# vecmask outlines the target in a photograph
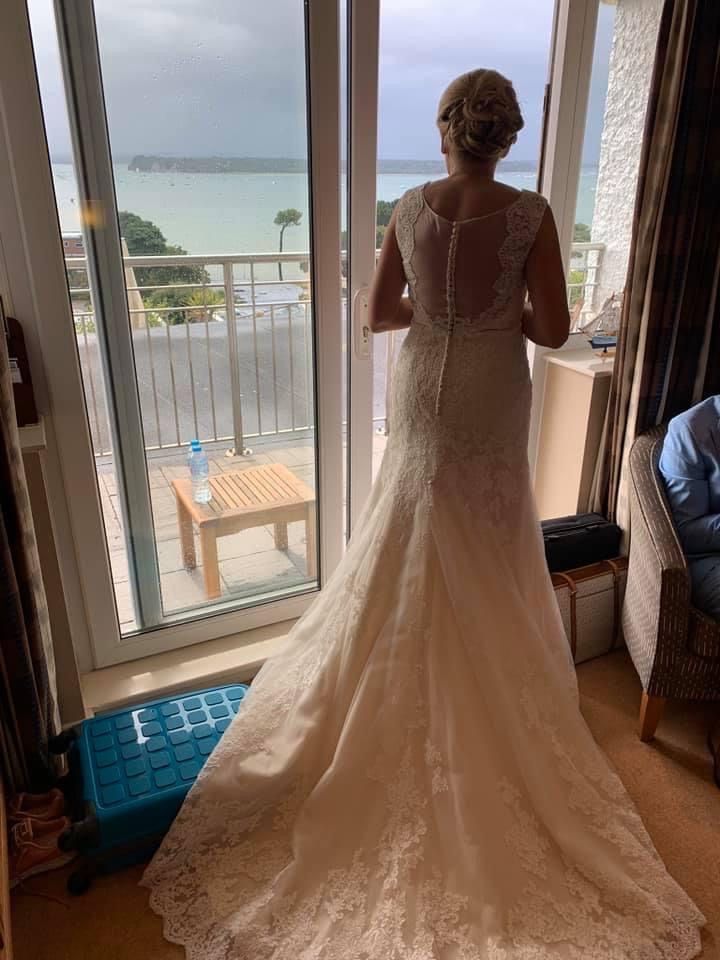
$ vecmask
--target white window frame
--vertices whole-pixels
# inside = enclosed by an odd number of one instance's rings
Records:
[[[352,532],[361,514],[372,485],[373,444],[373,369],[374,337],[367,326],[369,289],[375,269],[376,243],[377,150],[380,0],[347,0],[348,40],[348,197],[349,203],[348,226],[348,364],[348,530]]]
[[[39,97],[27,11],[24,0],[7,0],[3,9],[3,28],[0,32],[0,108],[2,112],[2,140],[0,152],[0,234],[7,270],[7,304],[22,324],[27,342],[39,415],[43,416],[47,443],[45,476],[62,580],[79,669],[82,673],[94,667],[90,636],[97,632],[118,630],[102,523],[98,521],[100,508],[77,351],[66,331],[73,328],[61,241]],[[87,568],[100,575],[107,567],[108,580],[95,576],[95,588],[109,584],[108,603],[94,622],[86,600],[91,586],[82,576]]]
[[[128,306],[120,236],[115,213],[117,206],[107,124],[93,0],[56,0],[55,9],[67,95],[81,208],[92,213],[100,228],[85,231],[87,268],[95,316],[103,319],[97,324],[99,352],[102,362],[115,471],[118,477],[118,500],[124,531],[132,531],[132,557],[128,556],[128,574],[133,605],[139,624],[160,624],[163,620],[159,566],[155,543],[152,508],[145,456],[143,423],[137,384],[133,338],[128,322]]]
[[[539,190],[548,200],[556,221],[565,270],[569,270],[587,115],[598,15],[600,0],[556,0],[548,84],[546,89],[544,132]],[[528,354],[533,386],[533,399],[530,424],[529,457],[532,476],[535,470],[544,390],[547,348],[529,343]],[[587,344],[582,334],[571,334],[561,350],[579,349]]]
[[[0,204],[15,211],[14,223],[0,235],[14,276],[14,288],[28,287],[27,297],[14,296],[11,303],[26,330],[36,366],[47,385],[47,402],[43,407],[55,429],[58,468],[63,484],[51,491],[51,509],[66,510],[72,549],[61,551],[60,564],[83,602],[74,610],[80,672],[295,618],[305,610],[318,591],[307,589],[279,600],[271,598],[228,613],[200,611],[199,619],[180,623],[168,618],[162,627],[137,636],[120,636],[75,338],[28,20],[24,0],[7,0],[0,40],[0,84],[3,112],[3,141],[11,174],[0,187]],[[318,432],[319,574],[322,585],[338,563],[343,551],[342,503],[340,237],[339,22],[337,0],[313,0],[307,6],[308,103],[315,331],[315,407]],[[78,10],[88,3],[72,3],[75,24]],[[88,43],[87,22],[80,43]]]

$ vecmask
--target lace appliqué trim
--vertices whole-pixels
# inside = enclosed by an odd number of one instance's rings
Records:
[[[280,878],[292,862],[291,834],[305,795],[298,785],[274,810],[271,832],[260,843],[241,836],[258,825],[243,818],[233,822],[233,809],[205,811],[222,828],[213,841],[198,809],[193,833],[187,832],[180,862],[173,864],[172,847],[154,868],[167,871],[152,898],[152,905],[166,916],[166,937],[185,945],[189,960],[377,960],[387,958],[486,960],[686,960],[698,955],[700,915],[688,916],[687,902],[668,900],[668,888],[656,883],[660,901],[642,895],[642,888],[655,886],[639,873],[618,889],[618,873],[569,862],[526,801],[523,788],[504,777],[496,786],[512,817],[506,840],[526,876],[525,888],[518,884],[515,902],[482,933],[483,913],[469,897],[453,891],[448,875],[425,859],[429,844],[437,841],[433,804],[455,802],[446,777],[443,751],[427,736],[428,708],[422,653],[428,634],[422,623],[426,609],[409,626],[402,647],[419,659],[396,693],[408,722],[400,731],[388,726],[388,742],[379,746],[377,761],[366,775],[378,784],[385,809],[385,823],[373,845],[355,850],[345,866],[332,867],[300,896],[283,892]],[[621,814],[616,804],[609,804],[608,816]],[[423,769],[431,773],[431,789],[424,782]],[[658,875],[655,861],[648,872]]]
[[[555,811],[559,819],[583,818],[583,827],[606,842],[607,863],[620,852],[626,873],[619,875],[602,868],[598,848],[575,853],[571,863],[561,849],[547,837],[520,788],[504,780],[501,786],[503,797],[514,817],[514,823],[505,840],[524,865],[529,875],[523,902],[511,911],[509,930],[512,939],[529,938],[548,945],[548,956],[561,942],[570,948],[563,955],[576,960],[626,960],[676,960],[694,957],[701,951],[698,929],[706,920],[662,867],[637,812],[631,804],[617,775],[612,771],[593,742],[582,754],[569,752],[563,732],[554,719],[556,704],[543,676],[529,668],[519,702],[530,735],[536,743],[548,743],[555,758],[554,764],[567,785],[567,814]]]
[[[412,266],[412,262],[415,245],[415,225],[424,205],[423,196],[423,186],[409,190],[402,198],[398,206],[398,214],[396,224],[396,238],[403,262],[407,281],[409,285],[411,300],[417,283],[417,278]]]

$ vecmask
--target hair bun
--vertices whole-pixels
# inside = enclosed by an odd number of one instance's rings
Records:
[[[524,123],[512,82],[494,70],[479,69],[463,75],[453,82],[444,94],[440,104],[439,121],[449,142],[458,149],[480,159],[498,159],[504,156],[517,139],[517,135]]]

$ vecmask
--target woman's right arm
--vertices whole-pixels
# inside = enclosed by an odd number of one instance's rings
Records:
[[[407,283],[401,255],[396,236],[396,207],[386,230],[380,255],[370,290],[368,324],[372,332],[377,333],[408,328],[412,320],[413,310],[411,301],[403,294]]]
[[[547,206],[526,264],[526,278],[530,303],[525,307],[523,317],[523,330],[527,337],[538,345],[557,349],[566,341],[569,334],[570,324],[566,284],[556,226],[551,210]]]

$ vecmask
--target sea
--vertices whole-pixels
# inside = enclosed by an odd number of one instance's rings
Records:
[[[214,173],[140,172],[130,171],[126,162],[113,166],[118,209],[132,212],[155,223],[162,231],[168,243],[178,245],[193,255],[219,255],[265,253],[278,249],[278,228],[273,222],[280,209],[297,208],[303,215],[300,225],[286,229],[284,247],[288,252],[306,252],[309,248],[308,206],[308,177],[302,173]],[[80,232],[80,208],[74,167],[67,163],[53,163],[52,167],[61,229],[64,234]],[[378,174],[376,198],[390,201],[400,197],[407,189],[431,179],[431,175],[415,173]],[[592,223],[597,169],[587,168],[581,174],[575,222]],[[518,188],[536,189],[537,173],[530,171],[502,173],[498,178]],[[346,191],[342,183],[341,207],[345,226]]]

